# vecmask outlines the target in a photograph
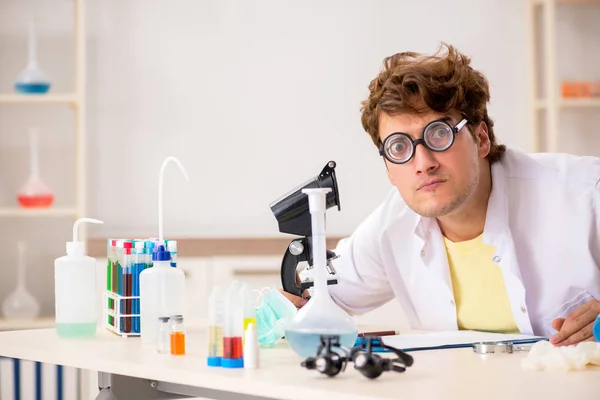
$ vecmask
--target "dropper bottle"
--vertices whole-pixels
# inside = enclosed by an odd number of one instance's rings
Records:
[[[81,223],[89,222],[99,224],[104,222],[95,219],[81,218],[74,223],[73,230],[73,241],[66,244],[66,256],[55,259],[55,325],[58,336],[64,338],[79,338],[92,337],[96,335],[97,321],[96,259],[85,255],[85,243],[78,241],[78,228]]]

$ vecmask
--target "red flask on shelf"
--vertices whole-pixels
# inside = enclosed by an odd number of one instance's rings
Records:
[[[48,208],[53,204],[54,198],[54,193],[45,183],[41,178],[39,172],[38,136],[36,129],[31,129],[30,134],[30,175],[26,183],[21,187],[17,193],[17,199],[20,206],[24,208]]]

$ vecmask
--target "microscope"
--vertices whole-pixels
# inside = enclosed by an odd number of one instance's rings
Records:
[[[313,286],[314,282],[310,278],[298,283],[296,278],[298,265],[302,262],[308,262],[308,269],[312,269],[313,265],[311,225],[311,218],[309,207],[308,196],[301,191],[305,188],[329,188],[333,189],[326,195],[326,209],[337,206],[340,211],[339,195],[335,173],[336,162],[329,161],[318,175],[297,187],[270,204],[271,210],[278,222],[280,232],[300,236],[300,238],[293,239],[285,251],[281,266],[281,278],[283,290],[291,294],[302,297],[305,290]],[[326,250],[327,270],[330,275],[335,275],[335,270],[331,261],[338,257],[333,251]],[[337,284],[337,279],[328,279],[328,284]]]

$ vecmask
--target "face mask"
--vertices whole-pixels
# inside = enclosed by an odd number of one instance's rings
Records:
[[[270,347],[276,345],[284,335],[287,324],[291,319],[296,314],[297,310],[293,303],[284,296],[275,288],[266,288],[260,291],[256,309],[256,320],[258,340],[261,347]]]

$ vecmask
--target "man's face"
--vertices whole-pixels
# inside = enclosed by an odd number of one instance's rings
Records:
[[[390,181],[397,189],[408,206],[417,213],[423,216],[436,218],[449,215],[458,210],[472,198],[478,188],[481,170],[485,157],[489,151],[489,142],[486,125],[482,123],[477,128],[477,141],[473,138],[466,125],[457,133],[453,145],[443,152],[433,152],[421,144],[416,145],[414,156],[405,164],[394,164],[385,159]],[[447,121],[453,128],[463,119],[458,115],[448,115],[432,112],[418,115],[402,114],[393,116],[381,114],[379,125],[380,138],[382,142],[392,133],[401,132],[408,134],[412,139],[422,138],[423,129],[429,122],[443,118],[450,117]]]

